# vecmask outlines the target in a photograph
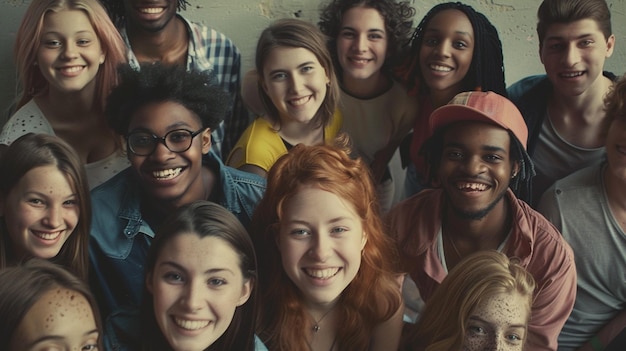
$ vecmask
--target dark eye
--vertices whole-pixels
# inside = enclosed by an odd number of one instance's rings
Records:
[[[138,147],[148,146],[152,144],[154,141],[152,135],[148,134],[141,133],[137,133],[130,136],[130,142],[133,146]]]
[[[457,151],[449,151],[447,154],[447,158],[453,160],[458,160],[463,158],[463,154],[461,152]]]
[[[174,284],[178,284],[184,282],[184,277],[180,274],[176,272],[166,272],[163,277],[165,281]]]
[[[460,49],[464,49],[468,47],[469,46],[465,43],[460,41],[459,42],[455,42],[453,45],[455,48]]]
[[[188,132],[184,131],[174,131],[168,134],[168,141],[174,143],[184,143],[188,141],[191,135]]]
[[[428,38],[424,38],[423,44],[427,46],[428,46],[432,47],[437,45],[439,41],[435,38],[430,37]]]
[[[78,45],[81,46],[86,46],[90,44],[91,42],[90,40],[86,39],[79,39],[77,42]]]
[[[209,280],[208,281],[208,285],[216,287],[218,287],[226,284],[226,281],[223,279],[218,278],[214,278]]]
[[[350,39],[355,37],[354,33],[349,31],[345,31],[340,33],[340,36],[347,39]]]

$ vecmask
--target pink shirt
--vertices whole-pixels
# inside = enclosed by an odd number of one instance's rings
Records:
[[[534,277],[537,285],[533,302],[526,350],[556,350],[558,336],[573,307],[576,295],[576,271],[572,250],[555,227],[524,202],[516,198],[509,188],[507,195],[511,207],[512,221],[511,233],[503,251],[507,256],[520,258],[522,264]],[[396,238],[402,266],[416,283],[424,302],[428,300],[447,274],[441,264],[437,251],[437,236],[441,226],[441,215],[444,198],[443,190],[429,188],[400,203],[391,210],[387,217],[391,235]]]

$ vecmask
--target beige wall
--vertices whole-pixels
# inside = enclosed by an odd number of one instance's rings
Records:
[[[253,64],[254,51],[258,35],[262,29],[274,19],[297,16],[306,20],[317,21],[318,9],[327,0],[188,0],[192,5],[184,13],[187,17],[213,27],[222,32],[232,39],[242,52],[244,69],[249,69]],[[541,0],[465,0],[464,2],[486,15],[498,29],[503,45],[507,83],[510,84],[524,76],[544,72],[537,55],[538,43],[535,30],[536,20],[536,10]],[[30,0],[0,0],[0,110],[4,111],[10,104],[15,95],[15,74],[11,54],[14,36],[21,17]],[[626,70],[626,4],[626,0],[608,0],[613,16],[613,29],[617,38],[616,49],[612,58],[607,61],[606,68],[617,74],[623,74]],[[433,5],[443,1],[422,0],[412,0],[417,12],[414,25],[420,20]],[[4,122],[4,113],[0,113],[0,123]]]

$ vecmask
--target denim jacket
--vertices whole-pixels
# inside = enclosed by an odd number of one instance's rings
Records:
[[[113,311],[121,307],[139,307],[143,290],[144,274],[143,270],[149,246],[156,232],[143,218],[140,207],[142,194],[141,187],[134,175],[132,168],[128,168],[95,189],[91,192],[92,204],[92,222],[89,247],[90,265],[90,282],[92,289],[98,300],[103,318]],[[225,166],[217,156],[211,152],[203,157],[203,165],[214,171],[218,179],[213,190],[218,203],[230,211],[247,227],[250,222],[254,210],[264,193],[266,182],[262,177]]]

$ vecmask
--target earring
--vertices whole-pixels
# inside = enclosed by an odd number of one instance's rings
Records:
[[[512,177],[512,179],[516,177],[517,173],[515,172],[513,172],[512,175],[511,179]]]

